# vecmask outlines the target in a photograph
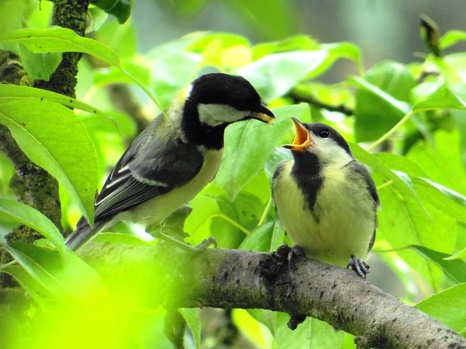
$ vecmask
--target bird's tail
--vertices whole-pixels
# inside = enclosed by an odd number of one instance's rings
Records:
[[[76,227],[76,230],[67,237],[65,244],[72,250],[76,251],[88,241],[105,225],[106,221],[100,222],[95,222],[95,225],[91,228],[84,218],[81,218]]]

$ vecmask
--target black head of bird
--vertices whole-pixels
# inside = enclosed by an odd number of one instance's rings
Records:
[[[274,118],[273,113],[262,103],[259,95],[251,84],[245,79],[239,76],[235,76],[224,74],[214,73],[202,76],[194,81],[187,90],[187,98],[184,103],[183,118],[181,125],[183,131],[189,141],[195,144],[201,144],[214,149],[220,149],[223,145],[223,133],[226,127],[230,124],[238,121],[250,119],[256,119],[270,124]]]
[[[255,119],[268,123],[273,122],[274,114],[264,106],[258,94],[249,82],[241,77],[218,73],[201,76],[174,98],[164,114],[158,117],[136,138],[117,163],[111,172],[95,202],[95,224],[91,228],[84,218],[79,221],[75,230],[69,237],[66,242],[70,248],[77,249],[101,230],[112,227],[118,221],[130,221],[147,225],[161,222],[177,209],[196,196],[199,191],[213,179],[221,163],[224,134],[225,128],[230,124],[242,120]]]
[[[307,256],[335,265],[353,267],[360,276],[365,277],[367,266],[360,258],[364,258],[374,243],[377,220],[377,208],[379,201],[374,183],[366,167],[354,159],[347,143],[337,131],[329,126],[321,123],[305,124],[293,117],[296,133],[293,143],[283,146],[292,151],[294,161],[282,162],[276,169],[273,180],[273,194],[278,216],[293,243],[303,248]]]

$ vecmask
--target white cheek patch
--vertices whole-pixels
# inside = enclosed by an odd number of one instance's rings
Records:
[[[353,158],[340,146],[331,138],[321,138],[315,135],[311,135],[311,140],[315,145],[308,150],[315,154],[322,163],[329,165],[343,165],[353,160]]]
[[[241,120],[250,114],[250,111],[241,111],[227,105],[217,104],[199,104],[198,108],[199,118],[201,122],[206,124],[210,126],[217,126],[224,123],[230,123]]]

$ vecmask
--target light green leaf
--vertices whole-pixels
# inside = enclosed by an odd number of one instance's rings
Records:
[[[456,283],[462,283],[466,282],[466,262],[459,260],[446,260],[449,256],[448,254],[442,253],[432,249],[427,248],[422,246],[412,245],[411,247],[419,253],[425,257],[431,260],[443,270],[445,274],[449,277]]]
[[[454,286],[430,297],[422,301],[416,305],[416,308],[426,313],[441,322],[447,325],[456,331],[460,331],[466,329],[466,297],[463,296],[466,294],[466,283],[462,283],[462,284]]]
[[[42,306],[45,306],[48,302],[50,305],[50,302],[54,303],[59,300],[55,295],[54,295],[45,287],[28,273],[23,267],[15,265],[10,265],[3,268],[0,268],[0,272],[4,272],[14,277],[17,282],[27,291],[30,296]]]
[[[4,214],[13,219],[32,228],[51,241],[60,252],[63,253],[65,246],[63,237],[55,225],[44,215],[39,211],[29,206],[10,199],[0,198],[0,211]]]
[[[466,248],[465,248],[461,250],[448,257],[445,258],[445,260],[449,260],[460,259],[466,258]]]
[[[29,97],[39,99],[45,99],[49,101],[59,103],[70,108],[75,108],[80,110],[85,111],[91,114],[96,114],[108,118],[108,116],[101,111],[90,105],[76,99],[61,94],[46,90],[32,87],[4,84],[0,84],[0,98],[11,98],[15,97],[20,98],[25,98]]]
[[[324,50],[317,50],[313,51],[298,51],[279,53],[266,56],[246,66],[236,70],[237,74],[242,76],[248,80],[257,90],[260,95],[266,100],[272,100],[285,94],[301,80],[305,78],[325,63],[328,56],[328,52]]]
[[[73,30],[65,28],[47,28],[43,29],[22,29],[0,33],[0,43],[19,43],[23,44],[32,52],[38,53],[55,52],[81,52],[89,54],[106,62],[117,67],[121,66],[120,65],[119,59],[115,52],[105,45],[95,40],[79,36]]]
[[[269,222],[259,227],[253,231],[244,239],[239,248],[243,250],[254,251],[258,251],[269,252],[271,244],[271,239],[273,232],[274,227],[276,223],[274,222]]]
[[[195,246],[205,239],[211,236],[215,237],[219,247],[228,248],[236,248],[243,239],[249,234],[248,230],[241,226],[238,222],[230,200],[223,189],[211,183],[198,195],[193,200],[189,202],[189,206],[193,209],[191,214],[187,218],[183,229],[189,234],[188,241]]]
[[[458,131],[450,132],[440,130],[434,133],[434,145],[427,142],[419,142],[411,148],[406,156],[420,167],[427,175],[425,177],[441,185],[451,189],[463,195],[466,195],[466,174],[461,162],[461,155],[459,151],[460,138]]]
[[[47,81],[49,80],[50,76],[56,69],[60,63],[62,58],[62,54],[58,52],[37,53],[33,53],[28,50],[24,45],[19,45],[21,61],[27,73],[35,80],[39,79]]]
[[[8,251],[28,273],[32,277],[43,287],[60,300],[72,302],[79,301],[85,304],[91,304],[108,296],[106,288],[97,272],[88,265],[72,251],[66,250],[65,253],[60,254],[56,251],[30,244],[20,242],[16,242],[6,246]]]
[[[267,55],[280,52],[297,51],[305,51],[316,50],[320,48],[320,46],[317,41],[306,35],[294,35],[279,41],[274,41],[270,42],[260,43],[254,46],[252,51],[253,55],[253,60],[257,60]]]
[[[439,42],[439,46],[443,49],[444,49],[453,45],[461,41],[465,41],[466,39],[466,32],[462,31],[455,30],[451,30],[446,33],[440,38]]]
[[[434,92],[428,99],[421,101],[417,103],[413,106],[413,111],[429,110],[434,109],[451,109],[466,110],[466,103],[447,87],[443,87]]]
[[[94,196],[97,185],[97,162],[96,153],[92,142],[85,127],[71,110],[59,104],[44,99],[30,98],[0,97],[0,122],[8,128],[18,144],[28,157],[35,163],[43,168],[58,180],[61,185],[70,193],[82,211],[87,220],[92,222],[94,213]]]
[[[309,112],[308,104],[301,104],[281,107],[274,110],[276,118],[273,126],[269,125],[265,125],[255,120],[233,124],[227,128],[225,136],[225,148],[221,167],[216,177],[214,182],[221,187],[228,193],[229,196],[233,201],[236,196],[249,181],[254,178],[263,167],[265,162],[272,152],[275,147],[277,142],[293,127],[289,117],[294,116],[298,118],[303,118],[305,114]]]
[[[201,337],[201,324],[198,311],[196,308],[180,308],[178,310],[186,322],[193,336],[196,347],[196,349],[200,349]]]
[[[38,249],[40,248],[30,244],[17,242],[5,246],[6,249],[25,270],[29,275],[51,294],[62,301],[71,301],[72,297],[66,289],[66,285],[62,284],[59,280],[35,260],[31,255],[33,253],[28,253],[25,249]],[[55,251],[49,250],[48,254],[51,255]],[[47,262],[51,263],[52,259]]]

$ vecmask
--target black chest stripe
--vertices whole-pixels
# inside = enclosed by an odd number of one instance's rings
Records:
[[[316,157],[313,154],[307,153],[303,156],[295,155],[295,162],[291,174],[295,179],[299,188],[302,192],[309,209],[313,214],[314,212],[317,195],[322,185],[323,179],[320,174],[321,167]]]

